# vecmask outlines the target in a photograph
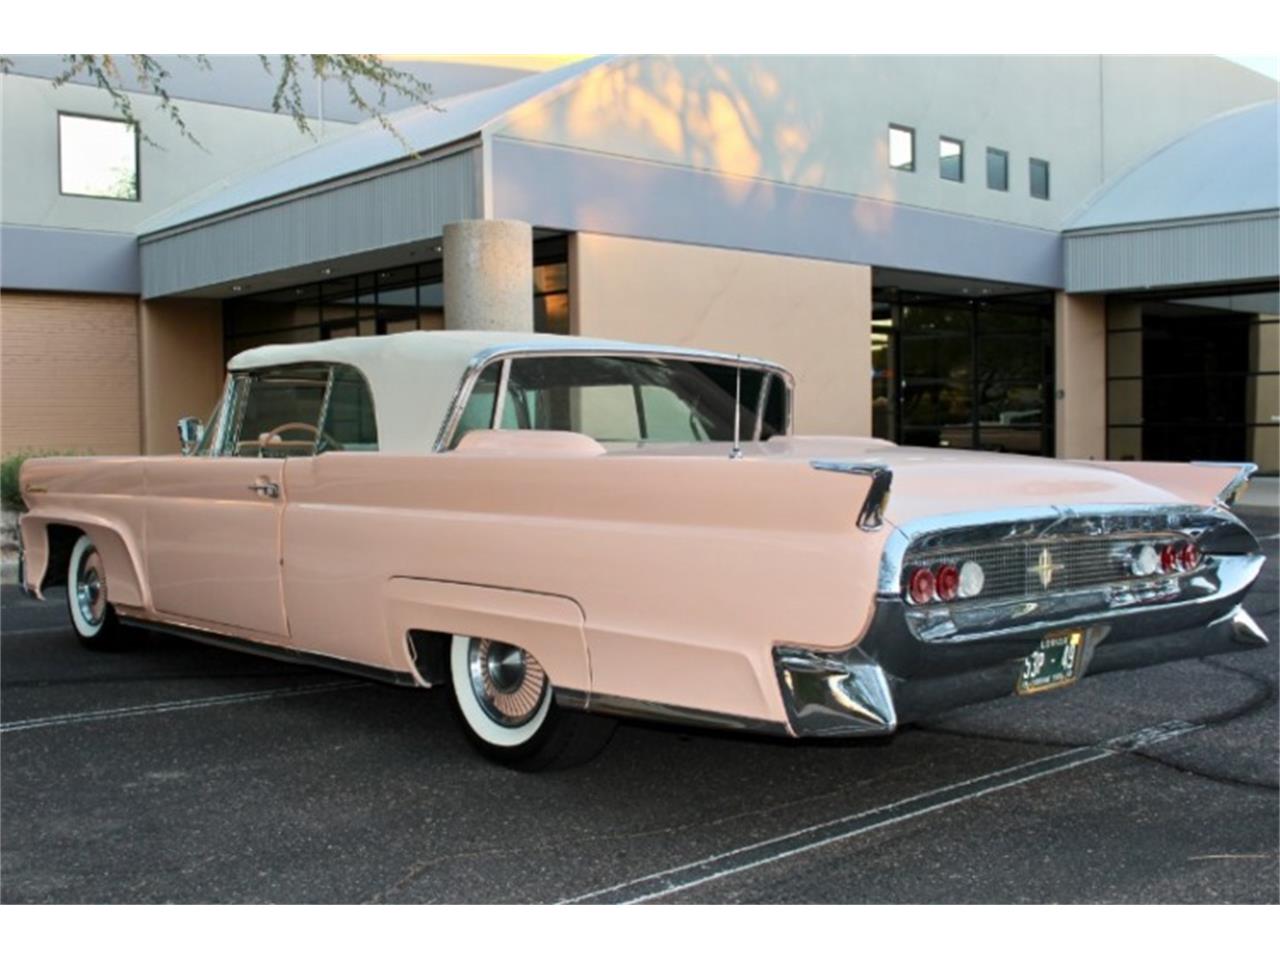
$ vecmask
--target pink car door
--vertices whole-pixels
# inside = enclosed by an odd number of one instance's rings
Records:
[[[327,364],[296,364],[236,373],[197,456],[157,459],[148,462],[146,528],[148,569],[155,609],[164,616],[234,628],[286,641],[289,631],[282,586],[281,522],[288,493],[284,483],[285,457],[314,457],[321,435],[321,414],[331,377]]]
[[[201,621],[284,638],[289,633],[281,593],[280,528],[284,500],[282,459],[195,456],[149,460],[146,465],[146,556],[153,601],[158,612],[176,619]]]

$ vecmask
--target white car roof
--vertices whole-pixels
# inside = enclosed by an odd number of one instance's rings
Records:
[[[379,336],[349,337],[305,343],[260,346],[237,354],[228,362],[228,369],[233,372],[303,363],[339,363],[353,366],[363,374],[373,391],[380,452],[417,453],[431,451],[470,365],[498,352],[597,353],[653,354],[769,366],[788,374],[775,364],[745,356],[687,348],[650,345],[621,341],[546,334],[476,331],[417,331]]]

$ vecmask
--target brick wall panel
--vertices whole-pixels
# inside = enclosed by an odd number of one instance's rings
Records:
[[[137,454],[141,447],[138,300],[132,297],[32,293],[5,291],[0,294],[0,445],[6,455],[19,450],[72,450],[100,454]]]

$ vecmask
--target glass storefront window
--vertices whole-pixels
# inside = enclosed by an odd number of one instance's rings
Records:
[[[1276,474],[1280,468],[1280,293],[1274,284],[1213,291],[1175,291],[1158,296],[1111,297],[1108,302],[1108,456],[1114,459],[1247,461],[1257,463],[1262,473]]]
[[[444,293],[441,260],[429,261],[237,297],[223,302],[224,353],[227,358],[252,347],[274,343],[293,343],[354,336],[367,336],[444,328]],[[570,333],[570,313],[567,241],[563,236],[535,241],[533,299],[535,331],[565,334]]]
[[[1052,456],[1053,337],[1051,297],[1043,294],[964,299],[886,289],[878,292],[872,320],[873,396],[873,435],[911,445],[977,448]]]

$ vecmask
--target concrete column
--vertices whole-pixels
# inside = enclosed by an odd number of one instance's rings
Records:
[[[149,454],[168,454],[180,452],[175,423],[182,416],[208,417],[220,393],[224,378],[221,302],[213,299],[189,299],[163,298],[142,301],[140,314],[143,444],[143,452]]]
[[[1105,296],[1060,294],[1055,297],[1055,374],[1056,382],[1055,423],[1056,455],[1061,458],[1102,460],[1106,458],[1107,346],[1106,303]]]
[[[528,223],[510,220],[468,220],[445,224],[443,236],[445,327],[450,330],[493,330],[533,332],[532,230]]]

